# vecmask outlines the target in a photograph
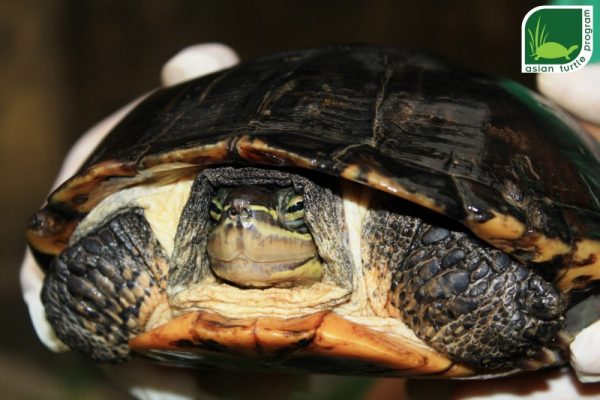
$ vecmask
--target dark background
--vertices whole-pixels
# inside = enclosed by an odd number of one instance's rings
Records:
[[[127,398],[108,384],[92,365],[75,355],[53,355],[37,341],[20,296],[18,269],[25,245],[23,235],[27,219],[41,203],[70,144],[90,126],[125,103],[158,85],[161,65],[181,48],[196,43],[218,41],[232,46],[244,60],[281,50],[336,44],[374,44],[421,49],[447,55],[470,67],[509,77],[532,87],[533,77],[520,74],[520,24],[527,11],[542,2],[517,0],[509,1],[403,1],[391,0],[349,1],[190,1],[11,0],[0,2],[0,170],[2,186],[0,201],[2,215],[0,227],[0,314],[3,318],[0,333],[0,397],[10,399]]]

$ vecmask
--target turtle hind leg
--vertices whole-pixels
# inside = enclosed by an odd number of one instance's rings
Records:
[[[141,319],[148,308],[148,300],[159,298],[164,290],[164,273],[167,262],[158,243],[139,209],[131,209],[113,217],[106,223],[94,230],[63,252],[53,263],[47,276],[42,293],[46,316],[59,338],[72,349],[83,353],[100,362],[121,362],[129,357],[128,340],[139,332]]]
[[[562,298],[553,286],[533,271],[505,254],[474,238],[467,232],[451,231],[423,223],[418,232],[404,261],[394,276],[394,303],[401,311],[404,321],[422,338],[439,351],[449,354],[452,359],[485,368],[511,367],[528,358],[535,358],[541,349],[555,340],[563,324],[564,303]]]

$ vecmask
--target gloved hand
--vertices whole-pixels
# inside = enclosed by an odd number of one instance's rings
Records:
[[[575,72],[564,74],[538,74],[537,79],[538,87],[541,93],[554,101],[580,119],[582,125],[600,142],[600,64],[591,64]],[[579,379],[583,382],[600,382],[600,320],[578,334],[571,346],[571,363],[576,372]]]
[[[584,127],[593,134],[595,138],[600,141],[600,63],[595,64],[589,64],[577,71],[563,74],[538,74],[537,79],[538,88],[543,95],[551,99],[580,119]]]
[[[589,64],[577,71],[563,74],[537,74],[537,82],[539,91],[545,96],[551,99],[580,119],[581,125],[600,143],[600,52],[596,49],[593,53]],[[570,347],[571,353],[571,364],[581,382],[600,382],[600,320],[579,333]],[[549,4],[562,6],[583,5],[593,5],[596,18],[594,24],[595,45],[598,46],[598,32],[600,25],[598,17],[600,7],[597,1],[589,0],[552,0]]]

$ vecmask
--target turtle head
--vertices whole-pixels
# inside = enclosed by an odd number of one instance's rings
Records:
[[[207,244],[207,251],[213,272],[222,279],[243,287],[257,287],[290,286],[299,282],[316,281],[321,279],[322,269],[315,243],[305,223],[303,196],[295,192],[292,187],[283,188],[272,186],[251,186],[220,188],[211,199],[209,212],[213,225]]]
[[[578,45],[574,45],[568,48],[570,49],[567,50],[567,54],[570,55],[573,51],[577,50],[579,46]]]

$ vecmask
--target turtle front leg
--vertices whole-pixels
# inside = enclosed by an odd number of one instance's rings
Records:
[[[563,322],[564,303],[556,289],[533,270],[477,239],[457,226],[448,229],[426,223],[419,217],[401,214],[402,209],[392,210],[375,206],[367,215],[363,228],[363,261],[367,272],[380,268],[379,276],[389,275],[389,305],[399,311],[400,318],[421,338],[437,350],[454,360],[485,368],[511,367],[521,360],[534,358],[541,349],[555,340]]]
[[[47,318],[60,339],[72,349],[85,354],[100,362],[121,362],[129,357],[128,340],[138,333],[153,308],[164,296],[165,276],[167,260],[143,215],[142,209],[129,209],[114,216],[79,240],[58,256],[47,275],[42,295]]]

